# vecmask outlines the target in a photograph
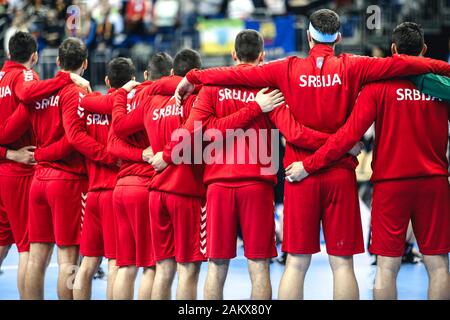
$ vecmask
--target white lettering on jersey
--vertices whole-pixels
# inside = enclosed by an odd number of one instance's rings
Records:
[[[32,81],[33,79],[33,71],[31,70],[26,70],[22,71],[24,72],[24,80],[25,82]]]
[[[325,75],[301,75],[299,79],[300,81],[299,86],[302,87],[331,87],[337,85],[342,85],[342,82],[339,76],[340,75],[336,73],[332,75],[331,74]]]
[[[48,98],[46,98],[40,101],[36,102],[35,107],[36,110],[44,110],[48,108],[49,107],[58,107],[59,103],[59,97],[58,95],[56,96],[52,96]]]
[[[154,110],[152,120],[157,120],[165,117],[172,116],[183,116],[183,106],[178,107],[174,103],[173,105],[169,105],[163,108],[157,109]]]
[[[428,95],[423,93],[416,89],[402,88],[398,88],[396,91],[397,97],[397,101],[433,101],[437,100],[441,101],[443,100]]]
[[[77,113],[80,118],[83,118],[85,114],[84,111],[86,110],[79,105],[78,108]]]
[[[11,90],[8,85],[4,87],[0,87],[0,98],[4,98],[5,97],[10,96],[12,95]]]
[[[132,102],[134,103],[128,103],[127,106],[127,113],[129,113],[136,109],[137,105],[137,102],[135,101]]]
[[[237,89],[233,89],[225,88],[224,89],[220,89],[218,93],[219,95],[219,101],[228,100],[237,100],[246,103],[251,102],[255,100],[255,95],[253,92],[243,91]]]
[[[104,125],[109,126],[109,120],[107,115],[105,114],[89,114],[87,115],[86,124],[89,125]]]

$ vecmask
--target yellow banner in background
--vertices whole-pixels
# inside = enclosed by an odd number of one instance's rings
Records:
[[[201,18],[198,22],[197,28],[199,32],[201,45],[200,48],[201,53],[205,55],[228,55],[234,48],[234,41],[236,36],[245,26],[245,21],[238,19],[211,19],[207,20]]]

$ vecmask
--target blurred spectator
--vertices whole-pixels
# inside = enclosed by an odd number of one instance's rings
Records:
[[[268,11],[268,14],[272,16],[277,15],[282,15],[286,14],[286,4],[285,0],[264,0],[265,3]]]
[[[217,18],[223,18],[225,15],[227,3],[227,1],[221,0],[203,0],[198,3],[198,14],[203,17],[208,19]]]
[[[143,34],[149,31],[151,24],[152,1],[148,0],[129,0],[126,6],[126,13],[125,11],[126,19],[126,31],[130,33],[137,34]]]
[[[95,22],[97,26],[96,35],[97,41],[96,45],[98,50],[103,50],[107,47],[112,47],[114,38],[117,33],[115,29],[115,25],[111,21],[111,15],[115,16],[113,12],[113,7],[110,0],[100,0],[97,4],[92,11],[92,17]],[[115,12],[119,12],[116,9]]]
[[[179,25],[180,11],[180,0],[156,0],[153,11],[153,21],[159,33],[167,33],[174,32],[174,30]]]
[[[45,45],[52,48],[57,48],[61,43],[64,36],[65,28],[65,21],[58,18],[58,12],[55,10],[49,10],[44,25],[42,36],[45,42]]]
[[[65,22],[67,15],[67,10],[68,6],[72,3],[70,0],[55,0],[54,8],[56,11],[58,20],[63,21]]]
[[[368,56],[381,58],[386,57],[386,50],[383,48],[377,45],[367,46],[364,52],[364,55]]]
[[[190,43],[186,43],[186,46],[195,49],[199,48],[199,37],[198,33],[196,29],[198,14],[197,9],[199,0],[181,0],[180,14],[181,34],[189,40],[190,40]]]
[[[4,38],[4,45],[5,55],[7,56],[9,53],[8,44],[10,39],[15,33],[19,31],[23,31],[25,32],[29,31],[27,25],[27,17],[24,11],[22,10],[16,10],[15,14],[10,27],[6,30]]]
[[[32,23],[36,29],[37,30],[39,31],[44,30],[45,22],[50,8],[44,4],[42,0],[32,0],[28,6],[27,5],[25,11],[28,18],[29,16],[28,23]]]
[[[254,5],[252,0],[230,0],[228,4],[227,12],[227,16],[232,19],[246,19],[250,17],[254,11],[255,9]]]

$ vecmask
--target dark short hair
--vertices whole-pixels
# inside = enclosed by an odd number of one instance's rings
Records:
[[[393,30],[392,38],[392,42],[396,44],[397,49],[398,53],[416,56],[420,54],[423,48],[424,44],[424,33],[423,28],[419,25],[415,23],[411,22],[404,22],[399,25]]]
[[[338,32],[341,26],[339,15],[335,12],[331,10],[327,9],[321,9],[312,13],[310,17],[310,22],[314,28],[322,33],[330,35],[334,34]],[[322,43],[315,40],[313,40],[317,43]],[[334,44],[332,43],[324,43],[327,44]]]
[[[147,67],[147,71],[150,76],[150,80],[156,80],[161,78],[165,76],[169,76],[172,68],[173,68],[173,61],[172,57],[168,54],[163,52],[158,52],[152,56],[149,62]]]
[[[173,69],[175,75],[184,77],[190,70],[197,68],[201,68],[201,58],[199,53],[193,50],[189,49],[183,49],[176,54],[173,63]]]
[[[58,57],[59,57],[60,65],[63,70],[72,71],[79,69],[88,56],[88,52],[86,47],[84,43],[80,39],[72,37],[69,37],[63,41],[59,48]]]
[[[264,43],[263,42],[263,38],[260,33],[254,30],[246,30],[240,31],[236,37],[235,42],[235,48],[236,54],[239,60],[243,62],[254,62],[258,57],[261,52],[263,52]]]
[[[9,52],[11,57],[11,60],[20,63],[24,63],[28,61],[33,53],[37,51],[37,42],[35,38],[31,34],[27,32],[22,32],[18,31],[10,39],[8,45]]]
[[[131,60],[127,58],[122,57],[118,57],[110,61],[107,66],[107,70],[106,74],[109,80],[110,84],[112,88],[120,88],[129,81],[135,76],[135,68]]]

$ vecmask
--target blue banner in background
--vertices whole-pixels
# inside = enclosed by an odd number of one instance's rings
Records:
[[[245,20],[245,28],[260,31],[265,40],[265,46],[266,54],[271,55],[284,55],[296,51],[295,40],[295,16],[280,16],[272,19],[264,20]]]

